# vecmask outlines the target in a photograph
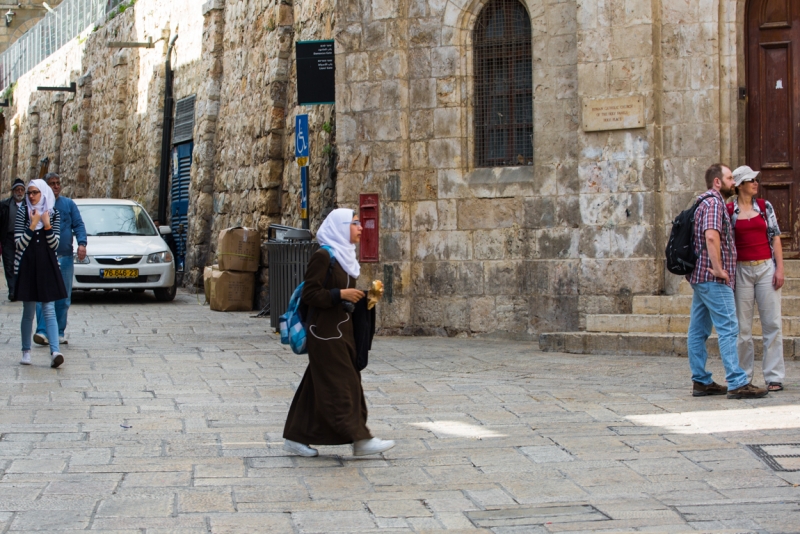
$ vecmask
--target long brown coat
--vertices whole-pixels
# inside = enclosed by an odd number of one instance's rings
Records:
[[[367,409],[363,393],[360,373],[355,369],[356,355],[351,316],[341,306],[338,290],[355,287],[355,281],[336,263],[327,284],[323,288],[330,263],[330,257],[327,251],[320,249],[312,255],[306,273],[302,299],[309,307],[307,341],[309,364],[291,404],[284,430],[284,438],[304,444],[323,445],[339,445],[373,437],[366,426]]]

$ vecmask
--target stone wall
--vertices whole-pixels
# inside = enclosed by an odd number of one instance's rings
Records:
[[[534,161],[530,166],[479,169],[474,165],[472,29],[487,0],[302,0],[184,0],[169,2],[139,0],[134,8],[87,31],[18,82],[2,142],[2,183],[33,175],[45,155],[62,172],[69,196],[125,196],[156,210],[164,89],[165,44],[177,32],[174,98],[197,95],[190,191],[188,284],[200,284],[202,267],[215,262],[217,232],[235,224],[257,227],[264,235],[272,222],[299,226],[299,170],[294,161],[294,117],[307,112],[310,126],[310,212],[313,230],[333,206],[357,207],[359,193],[380,193],[380,263],[363,265],[364,279],[383,278],[389,298],[379,308],[383,332],[486,336],[498,331],[525,338],[543,331],[580,329],[586,313],[630,311],[632,295],[674,291],[677,279],[663,273],[661,255],[669,221],[702,186],[703,169],[714,160],[742,163],[744,107],[736,98],[736,86],[743,84],[743,0],[700,3],[688,0],[523,0],[532,26],[534,109]],[[294,42],[334,38],[337,68],[336,106],[297,106]],[[581,120],[584,101],[630,95],[645,99],[645,119],[643,128],[585,133]],[[154,49],[110,50],[107,41],[143,41],[160,39]],[[34,92],[36,85],[66,85],[77,81],[76,94]],[[259,274],[262,289],[269,279],[266,267]]]

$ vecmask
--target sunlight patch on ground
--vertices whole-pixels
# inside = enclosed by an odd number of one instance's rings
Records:
[[[662,427],[671,433],[682,434],[705,434],[723,432],[735,432],[780,429],[800,428],[800,406],[796,405],[763,407],[748,409],[724,410],[701,411],[665,414],[632,415],[625,418],[638,425],[645,426]]]
[[[410,425],[420,428],[431,431],[439,437],[453,437],[482,439],[487,438],[494,438],[507,437],[504,435],[485,428],[478,425],[455,421],[435,421],[433,422],[413,423]]]

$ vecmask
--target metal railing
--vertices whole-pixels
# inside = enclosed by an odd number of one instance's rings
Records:
[[[63,0],[61,4],[46,14],[44,18],[5,50],[0,56],[0,88],[4,90],[37,65],[92,25],[101,24],[106,14],[129,0]]]

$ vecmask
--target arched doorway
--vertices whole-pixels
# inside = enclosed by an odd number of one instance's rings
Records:
[[[800,3],[795,0],[750,0],[746,15],[747,41],[746,53],[747,89],[747,164],[762,172],[761,195],[774,205],[781,229],[785,254],[790,257],[800,257]]]

